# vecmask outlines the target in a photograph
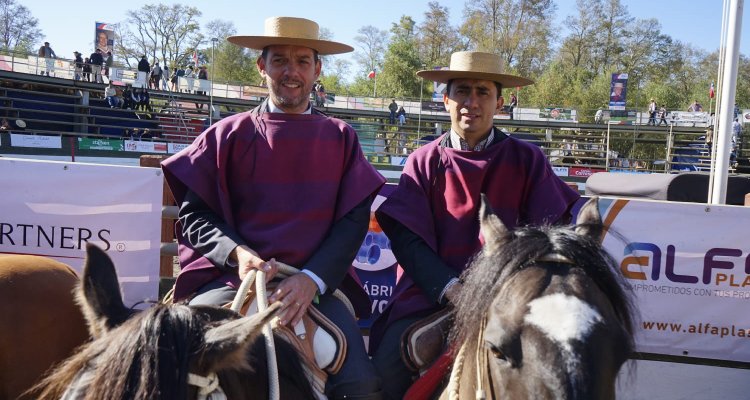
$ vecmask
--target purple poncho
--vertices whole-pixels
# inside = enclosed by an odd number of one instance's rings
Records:
[[[187,148],[163,162],[165,177],[178,204],[182,202],[188,189],[194,192],[219,216],[238,232],[248,245],[264,259],[273,258],[301,269],[317,249],[334,223],[382,186],[384,179],[364,158],[355,131],[341,120],[319,115],[308,115],[246,112],[222,120],[204,132]],[[176,281],[175,300],[183,299],[208,282],[218,278],[235,287],[240,283],[236,271],[222,271],[190,247],[186,240],[178,235],[179,255],[182,270]]]
[[[439,146],[442,137],[417,150],[409,157],[397,188],[380,207],[377,211],[394,218],[423,239],[447,264],[458,272],[463,271],[469,258],[481,248],[478,214],[481,193],[485,193],[494,211],[509,228],[524,224],[554,223],[566,214],[579,195],[555,175],[541,150],[536,146],[510,137],[482,151],[464,151]],[[371,331],[371,343],[376,343],[387,325],[401,318],[435,309],[439,306],[428,299],[408,276],[404,275],[397,285],[388,307],[376,322]]]

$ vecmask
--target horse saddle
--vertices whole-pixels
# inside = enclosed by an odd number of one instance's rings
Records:
[[[452,307],[446,307],[422,319],[418,320],[407,328],[402,335],[401,340],[401,356],[407,367],[412,370],[418,372],[425,371],[446,349],[448,335],[453,322],[453,311]]]
[[[313,306],[311,306],[298,324],[294,326],[284,325],[274,325],[274,331],[281,337],[296,348],[302,354],[305,361],[310,367],[316,378],[322,378],[324,383],[326,374],[335,374],[340,370],[346,354],[347,344],[342,331],[332,322]],[[255,289],[249,290],[240,311],[244,315],[251,315],[258,311]],[[277,283],[272,281],[267,284],[267,290],[270,294],[274,289]]]

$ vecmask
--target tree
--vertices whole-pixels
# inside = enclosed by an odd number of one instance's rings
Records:
[[[143,54],[153,60],[161,59],[172,65],[179,65],[185,63],[204,40],[197,19],[202,14],[197,7],[190,7],[178,4],[174,4],[170,6],[162,4],[155,5],[149,4],[136,11],[128,11],[127,25],[123,26],[121,31],[116,33],[121,44],[119,55],[129,68],[136,64]]]
[[[29,53],[33,52],[35,44],[41,39],[42,35],[41,31],[38,27],[38,20],[32,16],[30,11],[23,5],[17,4],[15,0],[0,0],[0,49],[6,51],[13,51]]]
[[[465,18],[460,30],[469,40],[469,47],[477,50],[499,54],[505,62],[506,68],[512,68],[524,75],[530,75],[534,71],[540,71],[550,53],[549,44],[552,39],[552,35],[549,23],[555,10],[555,6],[552,0],[481,0],[474,2],[468,2],[464,14]]]
[[[226,38],[236,34],[236,28],[232,22],[220,20],[212,20],[206,26],[208,46],[212,46],[211,39],[213,38],[217,39],[215,48],[209,47],[202,51],[208,55],[208,61],[211,65],[209,71],[213,70],[213,74],[210,78],[216,81],[224,81],[248,83],[258,86],[261,82],[261,78],[257,70],[256,63],[257,58],[260,52],[255,50],[244,48],[233,44],[227,41]],[[214,59],[210,58],[212,49],[214,54]]]
[[[409,16],[402,16],[399,23],[394,23],[391,30],[392,38],[385,56],[382,73],[378,83],[380,96],[395,97],[403,97],[415,98],[419,96],[419,89],[420,81],[414,73],[420,68],[421,64],[417,49],[417,39],[414,31],[415,23]]]
[[[466,47],[461,42],[458,29],[450,25],[449,18],[449,12],[447,7],[442,6],[436,1],[431,1],[428,5],[429,9],[424,14],[425,18],[423,23],[418,27],[418,46],[421,60],[427,67],[441,66],[445,66],[449,64],[450,56],[453,52],[462,50]]]
[[[385,52],[385,48],[388,38],[388,32],[377,29],[373,26],[369,25],[363,27],[358,30],[359,35],[355,36],[354,40],[359,46],[361,51],[355,51],[354,58],[360,66],[360,73],[358,77],[367,75],[370,71],[375,70],[379,71],[383,62],[383,56]]]

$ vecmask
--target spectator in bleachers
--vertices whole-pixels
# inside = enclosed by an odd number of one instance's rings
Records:
[[[398,120],[399,122],[399,126],[403,126],[405,124],[406,118],[405,114],[406,116],[405,110],[403,107],[403,105],[401,105],[398,110],[397,113]]]
[[[179,79],[185,75],[185,69],[181,68],[178,66],[176,70],[173,73],[170,79],[170,81],[172,85],[172,91],[181,92],[179,85]]]
[[[143,111],[153,112],[152,108],[150,104],[150,95],[147,88],[141,88],[137,90],[139,91],[138,102],[135,109],[140,109]]]
[[[112,108],[121,108],[123,105],[123,99],[117,95],[117,91],[115,87],[111,81],[110,81],[108,85],[105,89],[105,98],[111,109]]]
[[[113,63],[113,56],[111,51],[106,52],[106,58],[104,62],[104,76],[106,76],[109,82],[109,72],[111,67]]]
[[[149,129],[147,128],[145,128],[142,133],[139,139],[152,139],[153,137]]]
[[[6,131],[10,130],[10,126],[7,119],[5,118],[4,117],[0,123],[0,131]]]
[[[44,42],[44,45],[40,47],[38,52],[38,56],[44,58],[46,70],[41,71],[41,75],[53,76],[54,76],[54,66],[56,55],[54,51],[50,48],[49,42]]]
[[[92,80],[96,83],[104,83],[101,75],[102,67],[104,61],[102,53],[100,49],[96,49],[89,57],[89,62],[91,65]]]
[[[185,78],[187,87],[186,90],[187,93],[192,93],[193,89],[194,82],[195,76],[194,70],[192,65],[189,65],[185,71],[184,78]]]
[[[134,109],[136,104],[134,101],[133,96],[133,92],[132,88],[130,84],[127,84],[125,88],[122,93],[123,103],[122,109]]]
[[[690,112],[700,112],[704,111],[702,105],[698,102],[697,98],[689,107],[687,111]]]
[[[144,54],[138,64],[138,72],[137,81],[147,87],[148,85],[148,81],[150,70],[150,66],[145,54]]]
[[[79,52],[75,51],[74,54],[74,79],[77,81],[82,79],[83,67],[84,61]]]
[[[201,88],[204,83],[205,82],[200,82],[208,80],[208,75],[207,70],[205,66],[200,66],[198,71],[197,76],[199,80],[199,88]],[[202,95],[206,96],[206,92],[201,90],[196,90],[196,94]],[[197,109],[203,109],[203,103],[197,103],[195,104]]]
[[[159,90],[159,87],[162,75],[162,70],[159,64],[159,61],[155,61],[152,68],[151,67],[150,75],[149,88],[153,88],[155,90]]]
[[[161,89],[165,91],[169,90],[169,77],[170,79],[169,69],[168,65],[164,64],[161,82]]]
[[[84,62],[82,69],[82,72],[83,80],[87,81],[87,82],[91,80],[91,73],[92,69],[91,68],[90,59],[85,57]]]

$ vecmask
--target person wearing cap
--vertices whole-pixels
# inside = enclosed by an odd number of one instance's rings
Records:
[[[570,220],[570,208],[580,196],[556,176],[542,151],[537,146],[515,138],[493,126],[494,117],[501,109],[500,93],[503,88],[530,85],[531,80],[503,73],[501,56],[480,52],[457,52],[452,54],[448,70],[421,70],[416,74],[425,79],[448,84],[443,103],[451,118],[451,129],[435,140],[419,148],[409,156],[397,187],[376,212],[377,221],[391,241],[391,248],[404,273],[397,284],[387,308],[374,323],[370,332],[370,348],[374,363],[384,383],[385,398],[400,399],[408,388],[416,374],[408,369],[401,358],[400,348],[402,335],[408,327],[420,319],[440,310],[456,299],[461,289],[459,277],[470,259],[481,247],[478,215],[481,193],[485,194],[498,217],[508,226],[562,222]]]
[[[314,307],[339,327],[347,339],[346,356],[342,367],[328,378],[325,393],[331,399],[380,399],[380,381],[368,356],[357,324],[342,302],[331,294],[339,288],[347,295],[360,316],[367,316],[371,303],[353,274],[352,262],[368,230],[371,203],[385,181],[363,156],[355,130],[341,120],[329,117],[310,105],[310,92],[323,67],[320,56],[352,52],[353,48],[344,44],[320,39],[318,23],[302,18],[274,17],[266,20],[264,36],[232,36],[227,40],[235,45],[263,51],[256,62],[259,73],[268,83],[269,96],[255,109],[223,119],[207,129],[190,146],[162,163],[166,180],[180,208],[178,238],[181,271],[175,283],[174,300],[190,300],[190,304],[223,304],[232,301],[241,280],[254,268],[276,274],[276,260],[297,268],[300,272],[283,279],[269,297],[269,302],[281,302],[280,324],[295,327],[309,307]]]

